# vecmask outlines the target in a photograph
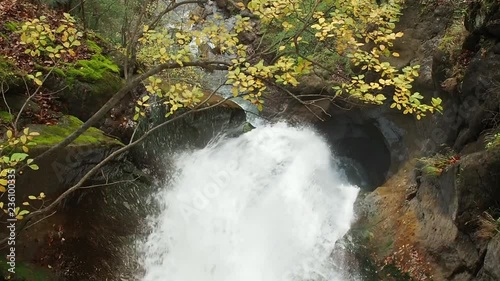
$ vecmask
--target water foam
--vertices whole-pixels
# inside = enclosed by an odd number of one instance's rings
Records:
[[[335,242],[347,232],[353,217],[353,204],[358,192],[357,188],[348,184],[337,170],[327,143],[309,128],[294,128],[284,124],[276,124],[256,129],[237,138],[216,141],[203,149],[179,155],[176,163],[177,177],[156,196],[162,207],[161,213],[156,219],[152,232],[144,243],[144,281],[247,281],[342,280],[331,255]]]

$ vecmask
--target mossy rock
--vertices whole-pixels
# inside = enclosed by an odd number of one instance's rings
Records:
[[[9,85],[17,85],[20,80],[19,71],[13,62],[8,59],[5,57],[0,55],[0,82],[5,82]]]
[[[14,117],[13,115],[8,112],[4,111],[0,111],[0,123],[8,123],[12,121]]]
[[[84,123],[76,117],[69,115],[64,115],[59,121],[57,125],[30,125],[31,130],[40,133],[33,141],[37,143],[37,147],[52,146],[62,141],[70,134],[80,127]],[[123,144],[118,140],[105,135],[101,130],[91,127],[83,134],[76,139],[70,146],[88,145],[105,146],[123,146]]]
[[[15,274],[9,273],[8,270],[10,267],[5,260],[0,263],[0,270],[1,274],[0,276],[1,280],[18,281],[56,281],[58,280],[54,274],[49,270],[42,267],[27,263],[16,263],[15,270]]]
[[[89,118],[120,89],[124,86],[124,82],[119,75],[119,68],[113,61],[99,54],[93,56],[92,60],[81,60],[67,69],[58,69],[54,72],[59,78],[51,84],[54,91],[64,89],[59,96],[62,103],[62,113],[74,115],[82,120],[86,120]]]
[[[66,76],[71,84],[75,79],[84,82],[94,82],[99,81],[104,79],[106,74],[111,73],[119,73],[119,67],[112,61],[104,56],[100,54],[96,54],[89,60],[81,60],[77,61],[74,67],[69,68],[66,72]],[[95,45],[96,48],[100,48],[96,44]]]

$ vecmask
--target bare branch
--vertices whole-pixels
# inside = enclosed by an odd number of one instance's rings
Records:
[[[3,80],[0,84],[0,91],[2,94],[3,99],[4,103],[6,106],[8,110],[9,114],[12,114],[11,109],[9,106],[9,105],[6,99],[5,94],[8,90],[9,88],[8,84],[6,84]],[[8,86],[7,87],[7,89],[4,89],[4,85]]]
[[[305,106],[315,117],[322,121],[324,121],[324,119],[318,115],[308,106],[310,105],[314,106],[319,107],[323,110],[322,111],[328,115],[323,108],[313,103],[309,102],[305,102],[294,94],[289,90],[282,86],[275,83],[272,83],[281,90],[283,91],[296,100],[301,104]]]
[[[229,63],[217,61],[203,61],[199,62],[186,62],[182,64],[176,63],[167,63],[159,65],[142,74],[137,76],[131,80],[105,103],[100,109],[75,131],[68,136],[61,142],[42,153],[33,160],[36,162],[43,158],[51,156],[57,151],[67,146],[103,117],[112,108],[129,92],[139,85],[143,80],[164,70],[185,67],[199,67],[208,69],[223,70],[227,70]]]
[[[33,93],[34,94],[29,95],[28,97],[23,104],[18,113],[15,120],[12,125],[13,125],[13,129],[17,132],[17,126],[19,119],[22,114],[22,113],[29,102],[40,90],[41,89],[43,84],[48,78],[53,71],[55,67],[52,67],[48,73],[47,73],[42,81],[43,82],[39,85],[38,86]],[[29,92],[29,88],[23,76],[23,79],[27,92]]]
[[[42,218],[31,224],[26,226],[24,229],[27,229],[44,220],[50,217],[56,213],[56,211],[55,211],[50,214],[46,216],[45,216]]]
[[[69,188],[47,206],[29,214],[23,219],[22,224],[18,228],[18,232],[22,231],[27,223],[33,218],[55,210],[58,205],[69,195],[77,190],[82,188],[82,186],[86,181],[103,167],[117,156],[133,147],[141,142],[154,132],[171,123],[184,117],[197,112],[201,112],[218,106],[224,103],[233,97],[229,97],[221,100],[213,105],[206,106],[202,103],[188,111],[180,114],[154,127],[148,131],[138,139],[125,146],[118,149],[113,152],[86,173],[76,184]],[[1,246],[9,240],[5,238],[0,241]]]
[[[88,186],[84,186],[78,188],[80,189],[88,189],[92,188],[101,187],[110,186],[123,183],[127,183],[134,182],[141,177],[137,177],[131,180],[125,180],[117,181],[109,183],[107,182],[103,184],[97,184]]]

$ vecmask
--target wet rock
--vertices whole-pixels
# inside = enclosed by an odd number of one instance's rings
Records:
[[[482,271],[483,276],[482,280],[500,280],[500,269],[499,265],[500,257],[500,234],[498,234],[489,242],[484,262],[483,273]]]
[[[243,31],[238,34],[238,38],[242,44],[248,45],[251,44],[258,38],[255,32],[251,31]]]
[[[495,0],[483,0],[481,1],[474,1],[470,4],[466,18],[465,22],[465,26],[469,32],[474,33],[478,33],[484,35],[500,38],[500,3]]]
[[[500,73],[490,70],[500,68],[500,55],[492,53],[483,54],[478,53],[468,66],[462,82],[460,98],[464,111],[464,120],[465,126],[461,130],[455,142],[454,147],[457,151],[461,150],[467,142],[473,141],[477,139],[482,131],[490,125],[484,120],[491,120],[497,111],[499,110],[500,100],[494,90],[500,85]]]

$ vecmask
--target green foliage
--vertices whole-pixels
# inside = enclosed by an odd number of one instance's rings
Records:
[[[442,38],[438,48],[447,54],[450,60],[451,61],[455,61],[458,57],[462,51],[462,44],[464,40],[468,33],[464,25],[464,21],[463,17],[455,19],[454,20],[451,25],[447,28],[445,33]]]
[[[70,83],[76,79],[87,82],[93,82],[98,81],[103,79],[107,73],[119,73],[119,67],[112,61],[101,54],[97,54],[92,56],[91,60],[81,60],[77,61],[75,65],[70,68],[66,70],[66,76],[69,80]]]
[[[500,147],[500,133],[496,133],[488,135],[487,134],[486,141],[486,148],[488,149],[492,149]]]
[[[419,159],[419,165],[424,176],[433,177],[438,177],[444,172],[451,166],[459,162],[461,157],[457,155],[451,151],[445,154],[437,154],[431,157],[426,157]]]
[[[18,30],[19,28],[19,23],[17,22],[11,22],[13,21],[4,23],[4,28],[9,31],[14,32]]]
[[[5,132],[5,136],[0,141],[0,194],[5,193],[11,184],[15,183],[15,173],[18,168],[25,165],[34,171],[39,169],[38,165],[33,162],[34,160],[27,154],[30,150],[30,148],[38,144],[32,140],[40,134],[27,128],[25,128],[19,132],[9,129]],[[10,206],[11,201],[7,201],[7,196],[0,196],[0,200],[3,197],[6,202],[0,201],[0,210],[3,210],[7,214],[11,208],[12,216],[19,220],[23,219],[25,215],[30,213],[30,211],[16,207]],[[23,205],[30,205],[28,203]],[[35,200],[39,200],[36,197]]]
[[[386,58],[393,56],[398,57],[398,53],[391,51],[394,40],[403,36],[403,33],[393,31],[401,13],[404,0],[386,1],[380,6],[374,1],[363,0],[359,1],[342,0],[336,1],[291,1],[281,0],[277,1],[262,0],[249,2],[248,8],[255,14],[259,15],[262,21],[269,29],[273,37],[273,30],[282,30],[271,42],[280,57],[292,53],[300,57],[307,57],[315,53],[327,52],[336,53],[338,57],[347,57],[352,65],[361,69],[361,73],[351,77],[349,82],[344,82],[336,88],[338,97],[346,94],[351,97],[366,103],[381,104],[387,99],[387,90],[394,91],[391,107],[400,110],[405,114],[414,114],[418,120],[428,112],[442,111],[441,99],[437,98],[433,99],[430,105],[423,103],[423,95],[411,91],[411,84],[418,75],[419,66],[409,66],[400,71],[391,65]],[[379,79],[367,81],[367,72],[378,73]],[[342,61],[336,62],[331,63],[344,64]],[[331,67],[327,64],[321,67]]]
[[[13,121],[14,117],[13,115],[8,112],[4,111],[0,111],[0,123],[8,123]]]
[[[5,278],[0,280],[19,281],[54,281],[58,280],[48,269],[38,266],[33,265],[28,263],[21,262],[18,260],[16,260],[16,274],[11,274],[7,271],[10,267],[5,259],[0,262],[0,278]]]
[[[0,55],[0,83],[4,82],[5,83],[11,84],[15,84],[17,80],[20,80],[18,71],[17,70],[14,63],[11,62],[11,61],[4,57]]]
[[[86,45],[89,50],[96,54],[101,54],[103,50],[95,41],[90,40],[86,40]]]
[[[19,31],[20,35],[20,45],[27,45],[25,52],[33,57],[47,56],[51,59],[61,58],[62,55],[66,53],[71,56],[75,56],[74,48],[81,45],[80,38],[84,35],[75,28],[75,19],[70,15],[65,13],[63,19],[59,19],[59,24],[57,28],[52,28],[45,16],[40,16],[39,18],[24,22],[21,26]]]
[[[123,32],[129,32],[133,29],[130,24],[135,18],[139,17],[139,12],[141,8],[141,5],[147,5],[148,1],[130,0],[126,1],[106,0],[88,0],[84,2],[85,8],[85,21],[84,25],[89,29],[94,31],[113,43],[118,44],[123,44]],[[83,22],[83,19],[79,10],[80,6],[78,5],[73,11],[76,17]]]

